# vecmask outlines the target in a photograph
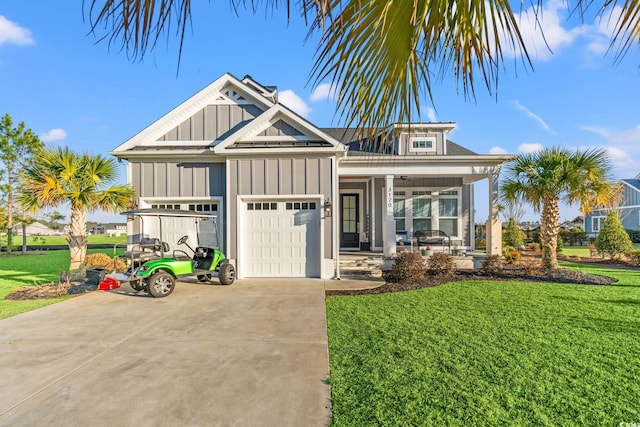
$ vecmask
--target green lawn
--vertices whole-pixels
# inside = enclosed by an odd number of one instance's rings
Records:
[[[0,256],[0,319],[8,317],[61,301],[70,297],[33,301],[18,301],[6,300],[5,296],[15,289],[23,286],[45,284],[57,281],[61,270],[68,270],[69,264],[69,250],[53,250],[51,251],[43,251],[39,254],[32,254],[24,256],[18,255],[8,256],[4,255]],[[112,256],[112,250],[90,250],[87,252],[104,252]]]
[[[403,293],[350,297],[327,297],[327,303],[333,422],[337,426],[390,425],[617,425],[621,422],[640,422],[640,364],[636,361],[640,352],[640,272],[579,267],[583,270],[619,277],[619,284],[604,287],[592,286],[510,282],[468,281]]]
[[[57,245],[66,245],[68,244],[65,236],[44,236],[40,237],[32,236],[27,236],[27,245],[30,246]],[[100,234],[96,235],[88,235],[88,244],[119,244],[126,243],[126,235],[116,236],[110,236],[106,234]],[[22,244],[22,236],[14,236],[13,242],[12,246],[19,250]]]
[[[590,257],[590,252],[587,246],[563,246],[561,251],[561,255],[570,256]],[[640,244],[634,244],[634,249],[640,249]]]

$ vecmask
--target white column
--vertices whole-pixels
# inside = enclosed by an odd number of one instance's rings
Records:
[[[499,217],[499,184],[498,180],[500,171],[500,168],[496,168],[493,173],[489,176],[489,217],[486,226],[486,233],[487,255],[502,255],[502,223]]]
[[[385,196],[383,230],[383,241],[384,255],[386,259],[390,259],[396,252],[396,230],[393,209],[394,189],[393,185],[394,175],[385,175]]]

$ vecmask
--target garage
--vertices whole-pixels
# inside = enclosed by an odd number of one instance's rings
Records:
[[[314,200],[281,199],[279,200],[243,200],[241,212],[242,218],[239,223],[240,245],[239,246],[241,277],[321,277],[321,226],[320,203]]]

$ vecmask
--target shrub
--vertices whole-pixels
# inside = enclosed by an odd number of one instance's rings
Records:
[[[504,261],[501,255],[487,255],[483,261],[482,265],[482,269],[485,274],[490,275],[494,275],[500,272],[504,269]]]
[[[503,232],[503,244],[517,248],[521,248],[524,244],[524,238],[526,234],[519,228],[517,223],[514,218],[510,218],[508,222],[507,226]]]
[[[521,255],[519,251],[515,250],[510,250],[512,251],[506,251],[503,255],[505,261],[509,264],[514,264],[521,260]]]
[[[116,272],[122,272],[126,271],[126,266],[125,262],[121,259],[117,258],[114,259],[103,253],[94,253],[86,256],[85,260],[85,264],[86,268],[102,268],[109,271],[109,272],[113,271],[115,266]]]
[[[542,263],[540,259],[536,258],[527,257],[522,259],[518,264],[521,269],[527,274],[532,275],[536,275],[540,270],[544,268]]]
[[[435,275],[441,275],[450,276],[455,273],[455,264],[454,259],[450,255],[443,252],[438,252],[433,255],[427,259],[426,268],[428,274]]]
[[[539,252],[541,248],[540,243],[532,243],[528,245],[530,250],[535,252]]]
[[[486,248],[486,239],[482,238],[480,239],[476,239],[475,246],[478,249],[482,249]]]
[[[419,253],[413,252],[401,252],[396,257],[392,269],[388,272],[384,273],[384,278],[387,282],[398,283],[404,282],[409,283],[416,283],[421,281],[424,279],[426,271],[426,267],[422,258]]]
[[[629,236],[623,227],[619,219],[617,212],[612,210],[608,214],[601,228],[599,233],[594,242],[597,250],[601,253],[611,257],[615,257],[627,252],[633,250],[633,245]]]
[[[639,266],[640,268],[640,250],[632,250],[628,252],[627,251],[626,255],[630,263],[635,266]]]

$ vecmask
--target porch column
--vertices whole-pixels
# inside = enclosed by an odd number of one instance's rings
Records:
[[[386,259],[390,259],[396,252],[396,229],[393,209],[394,189],[393,185],[394,175],[386,175],[385,180],[386,198],[385,203],[383,229],[383,241],[384,255]]]
[[[486,224],[486,249],[487,255],[502,255],[502,223],[498,216],[499,210],[499,184],[498,180],[500,172],[500,168],[498,166],[489,177],[489,217]]]

